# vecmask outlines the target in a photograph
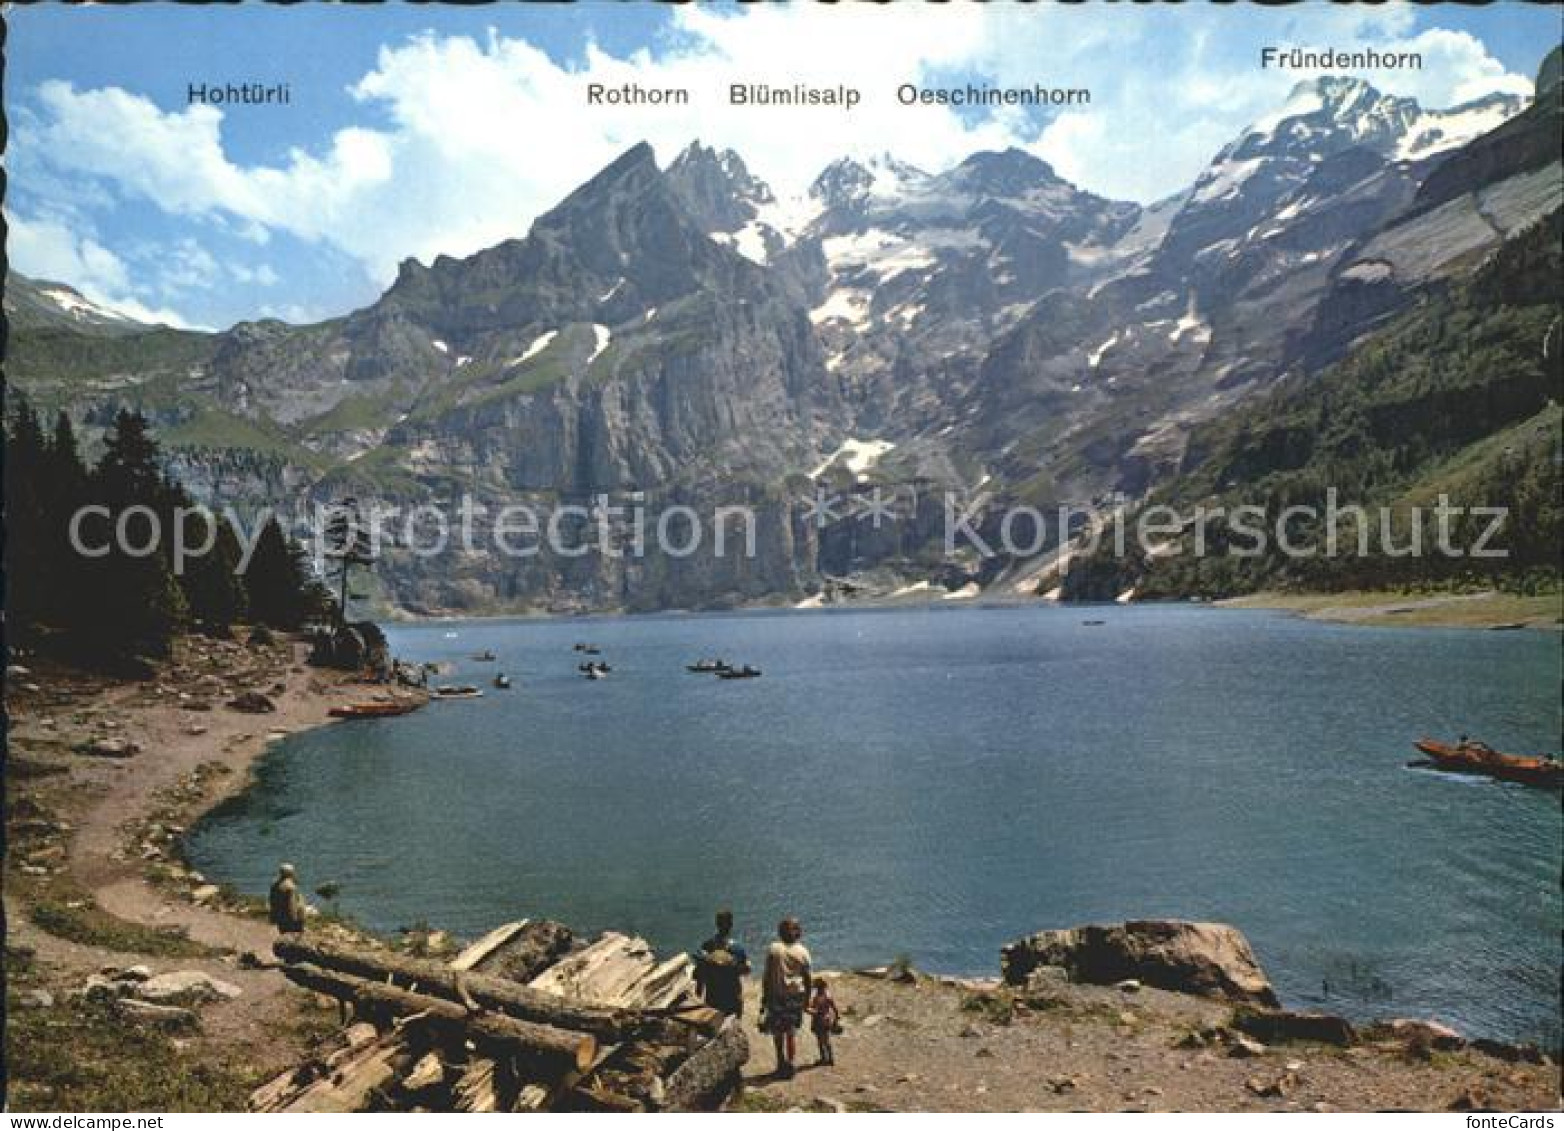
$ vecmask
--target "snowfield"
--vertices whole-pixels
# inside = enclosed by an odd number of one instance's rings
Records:
[[[848,471],[856,476],[861,476],[874,467],[883,456],[895,448],[896,444],[881,440],[861,440],[849,438],[810,473],[810,478],[817,478],[839,461],[843,462]]]
[[[512,359],[507,363],[507,367],[514,367],[522,364],[546,350],[558,334],[558,330],[549,330],[538,336],[521,355]]]

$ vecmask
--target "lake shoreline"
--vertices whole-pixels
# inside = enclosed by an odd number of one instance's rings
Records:
[[[13,758],[64,767],[63,774],[23,780],[30,796],[58,816],[63,850],[44,875],[8,875],[6,898],[12,944],[30,948],[29,969],[13,980],[13,993],[47,991],[62,1003],[81,981],[105,967],[147,962],[157,970],[199,969],[241,988],[243,996],[201,1008],[200,1034],[177,1062],[187,1068],[221,1066],[247,1085],[300,1058],[330,1019],[272,969],[251,968],[240,958],[246,951],[266,959],[273,933],[256,914],[253,901],[205,891],[210,885],[182,863],[182,839],[203,817],[255,785],[255,770],[282,731],[293,736],[325,725],[327,707],[355,693],[333,675],[303,666],[303,645],[290,641],[257,663],[237,652],[198,641],[177,646],[210,649],[211,676],[234,690],[264,689],[278,709],[267,715],[239,715],[214,694],[210,710],[190,710],[163,664],[150,685],[39,671],[39,692],[11,690]],[[1358,1105],[1447,1106],[1475,1094],[1502,1097],[1509,1107],[1551,1103],[1548,1066],[1514,1065],[1465,1051],[1431,1064],[1406,1062],[1403,1050],[1357,1049],[1351,1073],[1336,1071],[1334,1053],[1279,1047],[1258,1061],[1231,1061],[1210,1050],[1178,1050],[1172,1045],[1195,1002],[1149,994],[1133,999],[1089,987],[1062,991],[1064,1005],[1029,1012],[1024,1004],[1010,1021],[993,1022],[988,1000],[949,978],[928,978],[903,986],[847,974],[840,986],[850,1005],[843,1072],[806,1072],[786,1083],[764,1078],[770,1053],[757,1047],[749,1067],[752,1089],[740,1104],[764,1109],[772,1103],[920,1110],[970,1106],[974,1079],[989,1079],[978,1105],[999,1110],[1046,1107],[1117,1111],[1127,1106],[1262,1110],[1351,1108]],[[79,891],[108,917],[134,927],[126,941],[67,941],[33,920],[33,900],[50,898],[50,890]],[[198,956],[143,955],[137,940],[172,927],[209,951]],[[86,757],[71,747],[101,732],[142,747],[129,759]],[[47,1110],[60,1105],[13,1072],[13,1108]],[[1135,1092],[1116,1081],[1113,1050],[1128,1047],[1141,1063]],[[901,1032],[907,1022],[928,1033],[929,1045],[910,1069]],[[10,865],[45,857],[13,836]],[[1306,1081],[1268,1096],[1269,1079],[1289,1072]],[[1070,1069],[1044,1073],[1035,1067],[1041,1049]],[[969,1060],[979,1045],[993,1058],[976,1071]],[[896,1072],[907,1078],[893,1089],[876,1086]],[[1191,1074],[1194,1060],[1221,1071]],[[1264,1086],[1248,1085],[1258,1071]]]
[[[1367,627],[1406,627],[1461,628],[1476,630],[1515,629],[1560,632],[1564,610],[1564,592],[1527,596],[1488,590],[1466,593],[1374,591],[1362,590],[1331,593],[1268,591],[1210,602],[1217,609],[1256,609],[1290,613],[1307,619]]]
[[[455,624],[596,622],[621,619],[650,620],[732,615],[768,615],[864,612],[1050,609],[1064,613],[1112,608],[1176,605],[1219,610],[1248,609],[1290,614],[1313,620],[1367,627],[1465,628],[1479,631],[1506,628],[1564,632],[1564,591],[1530,596],[1487,590],[1459,594],[1433,590],[1353,590],[1337,592],[1266,591],[1220,599],[1175,598],[1150,600],[1069,602],[1001,595],[980,595],[959,600],[907,596],[864,599],[815,605],[764,601],[723,608],[638,610],[612,609],[571,612],[525,610],[510,612],[456,612],[416,615],[398,609],[385,614],[384,623],[391,628]]]
[[[152,1107],[177,1107],[185,1085],[171,1082],[153,1062],[166,1053],[170,1064],[200,1066],[202,1095],[233,1108],[260,1077],[301,1054],[328,1021],[308,996],[295,991],[267,962],[274,932],[255,907],[184,866],[182,844],[188,827],[254,785],[254,768],[278,738],[329,723],[327,709],[355,693],[341,675],[306,666],[308,644],[288,637],[266,646],[185,636],[148,681],[126,681],[24,657],[8,677],[7,970],[9,982],[52,1004],[10,1014],[79,1036],[54,1038],[101,1051],[102,1062],[81,1062],[72,1076],[77,1088],[99,1076],[107,1098],[121,1079]],[[76,996],[85,979],[139,964],[158,972],[197,972],[233,988],[234,998],[204,1005],[188,1050],[143,1032],[133,1023],[105,1031],[103,1016]],[[10,1105],[49,1110],[82,1105],[48,1099],[57,1083],[12,1069]],[[274,710],[245,714],[225,704],[242,691],[264,695]],[[126,1108],[105,1098],[101,1111]]]

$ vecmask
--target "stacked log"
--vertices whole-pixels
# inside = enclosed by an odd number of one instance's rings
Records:
[[[495,978],[475,970],[458,970],[434,961],[386,952],[373,952],[324,941],[296,938],[278,940],[273,953],[290,966],[310,966],[368,980],[383,982],[472,1007],[499,1012],[516,1019],[581,1031],[608,1038],[620,1038],[642,1021],[637,1011],[575,1000],[550,991]],[[352,997],[332,992],[332,996],[348,1000]]]
[[[284,973],[300,986],[353,1004],[362,1015],[384,1018],[417,1018],[421,1025],[486,1045],[510,1049],[520,1056],[565,1070],[585,1071],[596,1059],[598,1041],[590,1034],[522,1020],[487,1010],[473,1011],[458,1002],[343,973],[322,969],[305,962],[288,965]]]
[[[355,1019],[315,1058],[254,1092],[250,1106],[257,1111],[437,1110],[476,1111],[596,1110],[601,1111],[685,1110],[711,1106],[734,1087],[749,1050],[741,1026],[695,1001],[691,961],[684,954],[661,962],[642,939],[610,932],[583,946],[561,924],[523,920],[496,928],[446,964],[392,952],[297,936],[279,940],[274,949],[291,981],[350,1006]]]

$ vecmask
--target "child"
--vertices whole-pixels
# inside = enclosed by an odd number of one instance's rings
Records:
[[[817,977],[813,982],[813,995],[807,1008],[811,1018],[811,1029],[815,1037],[819,1052],[818,1065],[834,1065],[834,1055],[832,1045],[832,1035],[841,1031],[840,1012],[830,993],[825,979]]]

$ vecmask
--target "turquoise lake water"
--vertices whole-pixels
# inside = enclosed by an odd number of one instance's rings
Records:
[[[690,948],[706,935],[712,909],[731,905],[752,948],[764,943],[781,914],[798,914],[820,966],[878,963],[903,955],[930,971],[994,975],[1002,943],[1039,928],[1148,917],[1224,920],[1244,930],[1287,1003],[1363,1016],[1434,1016],[1473,1034],[1557,1041],[1564,823],[1557,794],[1406,768],[1414,737],[1468,732],[1503,750],[1553,750],[1560,734],[1561,641],[1554,633],[1340,627],[1265,612],[1134,606],[1122,608],[957,608],[429,623],[392,628],[393,648],[407,659],[455,661],[451,682],[483,682],[504,669],[517,685],[473,701],[437,702],[407,718],[330,725],[280,742],[259,765],[257,787],[202,823],[190,845],[192,863],[211,878],[262,894],[279,860],[296,861],[307,889],[335,881],[341,909],[382,930],[424,921],[467,936],[522,915],[643,933],[660,949]],[[762,667],[763,679],[730,682],[687,673],[683,665],[708,655]],[[574,641],[598,643],[614,674],[594,683],[577,675]],[[468,659],[483,648],[499,655],[494,665]]]

